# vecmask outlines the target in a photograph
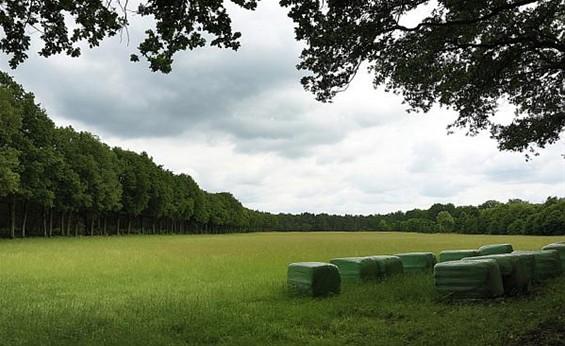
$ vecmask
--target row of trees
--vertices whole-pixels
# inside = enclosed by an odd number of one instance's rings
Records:
[[[119,148],[110,148],[89,132],[78,132],[70,127],[56,127],[46,114],[35,102],[33,94],[26,92],[6,74],[0,72],[0,233],[4,237],[92,235],[143,233],[219,233],[253,231],[398,231],[506,234],[537,234],[546,235],[565,234],[565,199],[549,198],[544,204],[534,204],[519,200],[511,200],[506,203],[488,201],[479,206],[455,206],[451,204],[435,204],[426,210],[418,209],[381,215],[336,215],[303,213],[298,215],[265,213],[248,209],[229,193],[210,193],[203,191],[189,175],[173,173],[154,163],[146,153],[137,153]]]
[[[565,235],[565,199],[561,198],[549,197],[545,203],[535,204],[516,199],[504,203],[491,200],[477,206],[455,206],[451,203],[445,204],[434,204],[428,209],[415,209],[404,212],[400,211],[383,215],[347,215],[343,216],[305,213],[298,215],[285,214],[273,215],[265,213],[260,216],[262,228],[280,231],[314,231],[318,230],[331,231],[402,231],[432,233],[498,234]]]
[[[155,164],[146,153],[139,154],[119,148],[110,148],[89,132],[78,132],[70,127],[56,127],[46,114],[35,102],[33,94],[26,92],[6,74],[0,72],[0,206],[0,227],[6,236],[44,235],[115,234],[138,232],[224,232],[228,230],[242,231],[249,223],[249,211],[229,193],[208,193],[200,189],[197,184],[188,174],[175,174]]]

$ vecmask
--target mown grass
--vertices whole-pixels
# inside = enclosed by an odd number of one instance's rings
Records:
[[[559,341],[563,329],[546,332],[547,325],[564,325],[565,280],[561,278],[535,287],[527,295],[481,302],[451,302],[438,299],[434,291],[432,274],[395,277],[380,283],[345,284],[341,295],[326,299],[290,298],[286,289],[286,271],[288,263],[300,261],[327,261],[334,257],[391,254],[398,252],[474,248],[487,244],[509,242],[517,249],[538,249],[547,243],[565,239],[561,237],[434,235],[402,233],[268,233],[213,236],[150,236],[0,240],[0,344],[5,345],[31,345],[42,344],[65,345],[169,345],[202,344],[259,345],[269,344],[356,345],[368,344],[391,345],[421,344],[468,345],[524,344],[533,338],[539,343]]]

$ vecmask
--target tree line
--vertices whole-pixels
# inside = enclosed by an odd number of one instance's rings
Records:
[[[0,206],[0,228],[5,236],[11,237],[68,235],[80,235],[171,232],[180,233],[195,232],[216,233],[230,231],[243,231],[249,224],[249,211],[229,193],[209,193],[200,189],[196,182],[187,174],[176,174],[158,165],[145,153],[140,154],[117,147],[111,148],[91,133],[75,130],[71,127],[57,127],[35,102],[34,95],[26,91],[5,73],[0,73]]]
[[[451,204],[435,204],[426,210],[416,209],[408,211],[379,215],[279,214],[256,211],[246,208],[230,192],[212,193],[204,191],[188,174],[176,174],[157,164],[144,152],[140,154],[117,147],[111,148],[93,134],[68,127],[57,127],[35,101],[34,95],[26,91],[7,74],[0,72],[0,237],[104,235],[180,233],[219,233],[257,231],[396,231],[506,234],[533,234],[548,235],[565,234],[565,200],[554,197],[539,205],[519,200],[511,200],[506,203],[488,201],[479,206],[455,206]]]
[[[428,209],[416,209],[385,214],[363,215],[336,215],[303,213],[298,215],[286,214],[275,215],[263,213],[261,217],[262,227],[276,231],[394,231],[429,233],[493,234],[555,235],[565,235],[565,198],[550,197],[543,203],[532,203],[517,199],[512,199],[505,203],[493,200],[489,200],[478,206],[456,206],[450,203],[444,204],[438,203],[434,204]]]

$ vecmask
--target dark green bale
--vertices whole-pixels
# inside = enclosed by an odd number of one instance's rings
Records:
[[[403,271],[407,273],[416,272],[432,272],[433,268],[437,261],[435,254],[431,252],[413,252],[407,253],[394,254],[401,259],[403,267]]]
[[[387,255],[375,255],[377,256],[372,256],[366,257],[378,263],[380,271],[379,277],[387,277],[403,273],[403,266],[402,261],[399,257],[395,256]]]
[[[462,259],[462,258],[478,256],[478,250],[445,250],[440,252],[439,258],[439,262],[443,262],[454,261]]]
[[[561,262],[561,259],[557,250],[538,250],[536,251],[516,251],[513,253],[524,254],[533,254],[535,261],[535,267],[534,278],[533,280],[538,282],[555,277],[559,276],[563,274],[563,270]]]
[[[493,254],[495,255],[480,256],[464,258],[463,261],[470,261],[486,259],[492,259],[496,261],[499,266],[501,272],[504,290],[506,295],[514,295],[514,294],[526,291],[530,282],[525,261],[521,260],[518,255],[510,254]]]
[[[375,280],[379,278],[380,276],[381,269],[378,262],[368,257],[346,257],[344,258],[336,258],[331,260],[330,262],[338,267],[342,280],[345,281],[355,282],[362,281]]]
[[[443,297],[448,297],[464,299],[477,299],[492,298],[500,296],[504,294],[504,290],[501,272],[496,260],[492,259],[481,259],[483,260],[465,261],[451,261],[439,263],[434,266],[434,279],[436,291]]]
[[[492,244],[490,245],[485,245],[480,247],[478,251],[480,256],[499,254],[512,253],[513,249],[511,244]]]
[[[543,247],[542,250],[556,250],[559,254],[561,260],[562,266],[563,271],[565,271],[565,242],[559,242],[555,243],[549,244]]]
[[[317,297],[320,296],[326,296],[340,293],[341,281],[338,267],[332,264],[320,262],[300,262],[289,264],[287,273],[289,290],[292,295]]]
[[[528,279],[531,282],[535,281],[536,277],[536,262],[535,257],[533,254],[524,252],[516,251],[515,251],[510,254],[517,257],[519,261],[523,263],[527,273]]]

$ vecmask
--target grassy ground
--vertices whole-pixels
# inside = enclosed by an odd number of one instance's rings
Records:
[[[349,284],[342,287],[342,294],[326,299],[290,298],[286,290],[286,268],[289,263],[299,261],[328,261],[333,257],[386,254],[410,251],[440,251],[446,249],[476,248],[485,244],[509,242],[517,249],[537,249],[548,243],[565,239],[559,237],[433,235],[398,233],[269,233],[214,236],[144,236],[97,238],[0,240],[0,345],[54,344],[59,345],[167,345],[200,344],[261,345],[268,344],[356,345],[369,344],[394,345],[419,344],[467,345],[528,344],[564,344],[565,278],[560,278],[536,287],[527,295],[480,302],[446,302],[435,297],[432,275],[399,276],[380,283]]]

